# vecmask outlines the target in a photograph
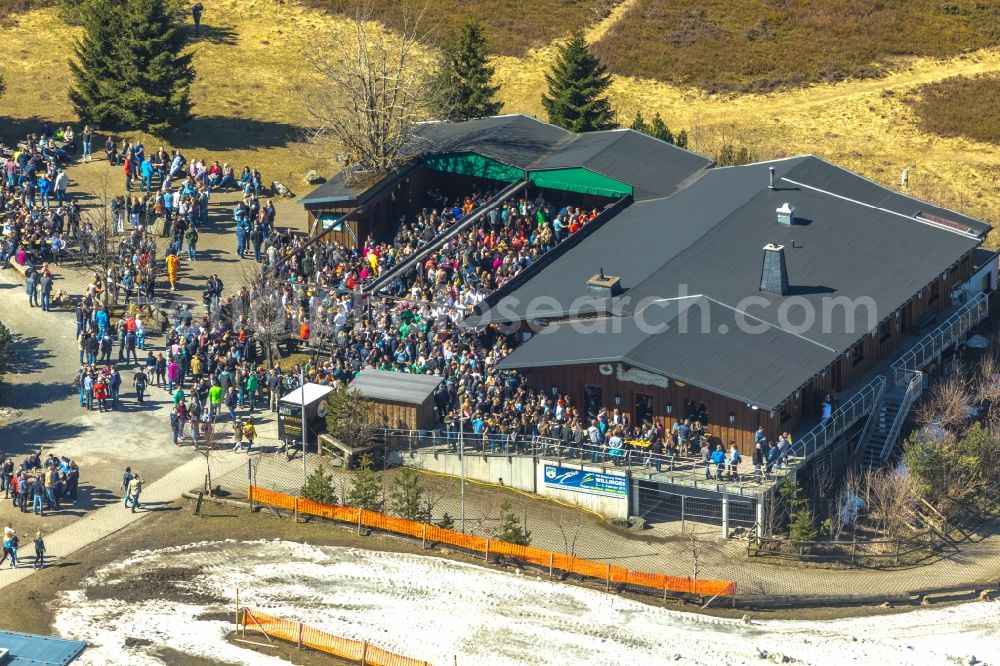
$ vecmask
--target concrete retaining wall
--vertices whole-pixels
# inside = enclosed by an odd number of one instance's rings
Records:
[[[544,466],[547,461],[527,456],[508,456],[498,455],[484,456],[480,454],[466,453],[464,474],[467,479],[501,485],[551,498],[596,512],[608,518],[626,520],[629,514],[629,500],[549,487],[544,484]],[[462,476],[461,461],[456,453],[426,450],[394,452],[389,455],[390,463],[404,465],[419,469],[456,476]]]

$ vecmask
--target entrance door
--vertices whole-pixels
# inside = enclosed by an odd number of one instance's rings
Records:
[[[642,425],[647,422],[651,422],[653,417],[653,396],[637,393],[635,395],[634,416],[633,425]]]
[[[602,407],[602,388],[593,386],[584,386],[584,407],[588,422],[585,426],[589,425],[589,421],[597,418],[599,412]]]

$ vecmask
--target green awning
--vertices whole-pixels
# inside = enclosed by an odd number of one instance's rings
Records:
[[[601,196],[617,199],[633,194],[632,186],[584,168],[564,168],[529,172],[529,179],[535,186]]]
[[[466,152],[425,156],[423,163],[425,167],[435,170],[513,183],[525,178],[525,171],[472,152]]]

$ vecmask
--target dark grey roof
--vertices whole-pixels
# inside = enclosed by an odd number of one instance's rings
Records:
[[[713,163],[707,158],[631,129],[622,129],[580,134],[551,154],[532,165],[532,170],[558,169],[582,167],[633,186],[633,198],[638,201],[670,195],[682,187],[695,175]]]
[[[575,135],[563,129],[528,116],[518,114],[491,117],[455,123],[437,122],[423,123],[417,127],[413,144],[414,154],[473,152],[511,166],[526,169],[544,156],[555,150],[560,143],[571,140]]]
[[[456,122],[429,122],[417,124],[410,149],[414,155],[474,153],[523,170],[585,168],[633,186],[634,199],[643,200],[672,194],[700,175],[712,162],[707,158],[629,129],[576,134],[526,115],[515,114]],[[382,179],[378,184],[358,187],[346,185],[341,172],[298,201],[302,205],[325,203],[350,202],[358,206],[400,174]]]
[[[297,202],[301,205],[310,205],[328,203],[342,203],[346,205],[360,205],[369,200],[388,186],[395,182],[398,177],[412,170],[417,165],[412,163],[406,165],[396,172],[376,180],[362,180],[354,184],[348,184],[345,180],[349,172],[345,169],[339,172]]]
[[[774,409],[803,382],[789,382],[785,368],[792,367],[807,378],[817,374],[837,356],[832,350],[818,343],[776,327],[750,320],[750,325],[761,329],[753,335],[752,349],[747,343],[746,323],[733,308],[703,296],[668,303],[635,316],[609,317],[593,320],[556,323],[544,328],[528,342],[517,349],[498,365],[502,368],[524,368],[597,363],[622,363],[686,383],[710,389],[715,393],[767,409]],[[704,335],[699,325],[704,316],[714,331]]]
[[[475,324],[519,318],[552,319],[566,315],[587,300],[586,280],[603,266],[605,273],[621,277],[624,294],[610,302],[590,303],[588,308],[616,312],[626,319],[651,317],[669,309],[669,299],[700,294],[711,300],[709,327],[688,335],[654,334],[641,344],[615,348],[619,359],[769,408],[799,387],[976,246],[990,226],[976,220],[897,194],[815,157],[807,156],[742,167],[713,169],[673,197],[633,204],[511,293],[499,292],[487,302],[487,312],[468,321]],[[546,351],[549,364],[577,363],[593,355],[605,363],[614,356],[598,334],[565,340]],[[786,297],[759,291],[764,244],[784,245],[791,292]],[[536,336],[504,361],[509,368],[538,362],[546,336]],[[968,227],[976,233],[961,233],[950,225],[911,217],[921,210]],[[778,224],[776,209],[787,202],[796,207],[797,225]],[[737,309],[742,320],[763,325],[763,333],[751,333],[734,324]],[[777,189],[768,189],[768,167],[777,169]],[[817,314],[812,326],[803,325],[806,306]],[[860,304],[848,313],[834,298]]]
[[[359,391],[365,396],[372,399],[414,405],[421,405],[433,391],[443,380],[442,376],[401,373],[381,370],[370,368],[364,368],[351,382],[350,389]]]

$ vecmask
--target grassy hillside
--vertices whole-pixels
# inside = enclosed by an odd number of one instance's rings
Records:
[[[421,0],[399,2],[395,0],[365,0],[375,19],[393,28],[399,28],[407,14],[424,12],[421,24],[423,31],[430,31],[430,41],[440,43],[471,17],[476,17],[484,25],[488,46],[491,52],[504,55],[522,55],[530,48],[542,46],[575,30],[584,28],[588,23],[602,18],[618,0],[536,0],[517,2],[506,0],[429,0],[425,3]],[[301,4],[333,13],[352,12],[360,2],[343,0],[300,0]]]
[[[1000,74],[971,77],[956,76],[919,87],[909,100],[919,118],[919,126],[928,132],[948,137],[964,136],[979,141],[1000,144]]]
[[[848,77],[865,78],[880,75],[884,64],[894,56],[920,56],[947,57],[966,51],[1000,44],[1000,1],[992,0],[679,0],[639,0],[595,46],[595,50],[614,73],[652,78],[711,91],[761,91],[819,81],[836,81]]]

